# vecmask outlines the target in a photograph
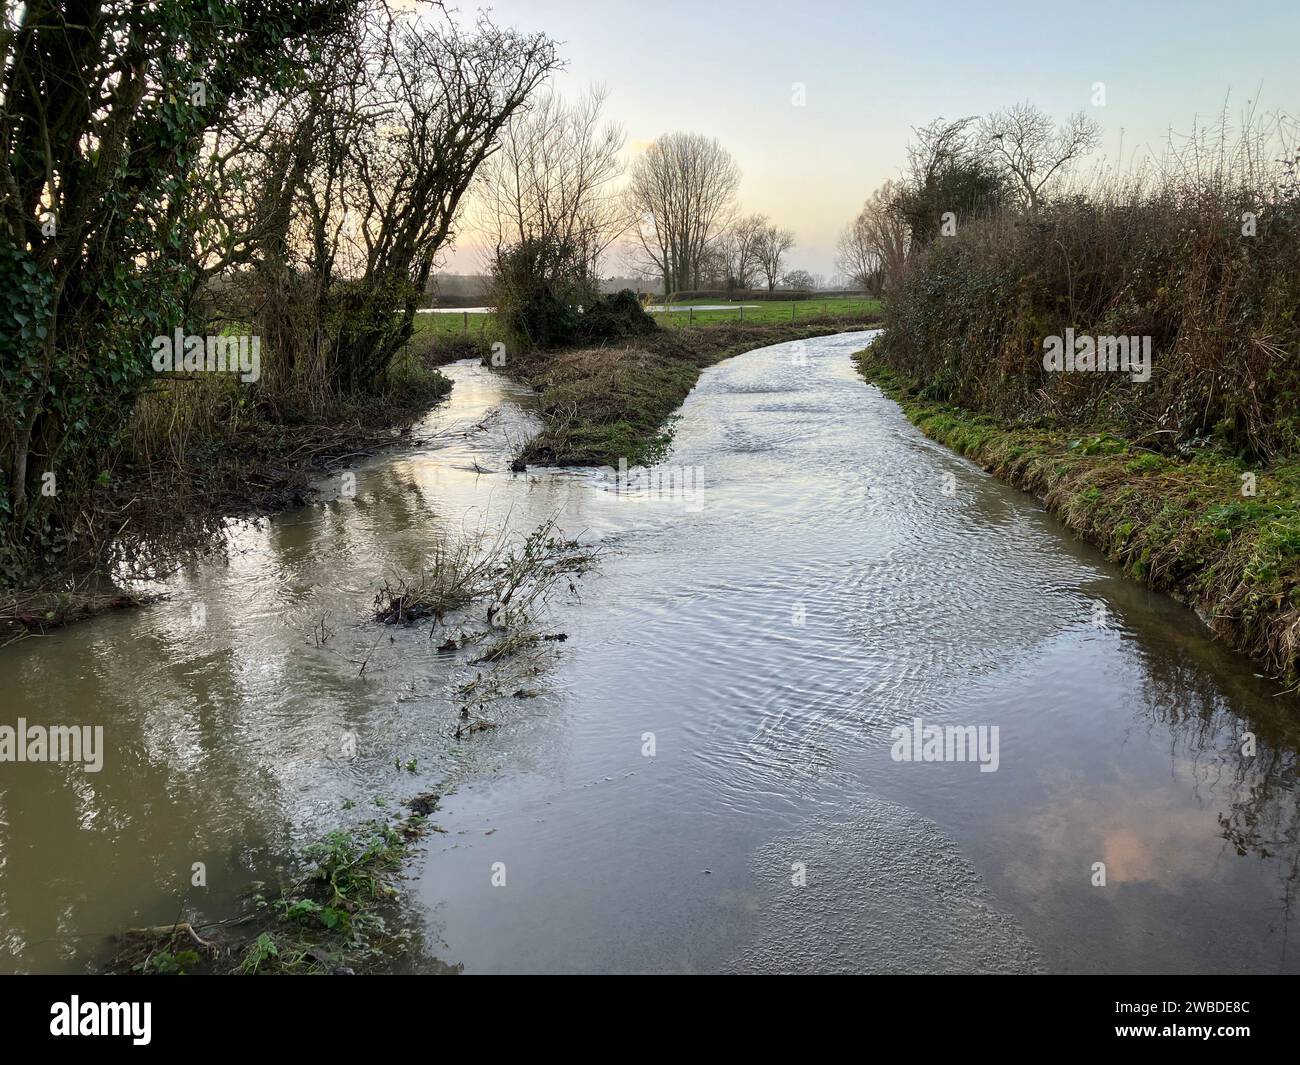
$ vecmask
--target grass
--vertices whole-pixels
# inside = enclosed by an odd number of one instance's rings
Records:
[[[475,341],[489,345],[500,337],[496,327],[495,315],[491,312],[479,313],[454,311],[446,313],[420,313],[415,316],[413,340],[424,336],[442,338],[460,336],[465,336]]]
[[[883,304],[881,300],[857,297],[828,298],[793,301],[739,301],[733,309],[700,311],[688,310],[654,314],[655,320],[666,326],[708,325],[721,323],[772,324],[796,323],[801,320],[820,319],[831,316],[858,318],[881,313]],[[718,306],[719,300],[702,299],[698,300],[672,301],[673,307]]]
[[[858,318],[880,314],[883,305],[881,300],[857,297],[827,298],[796,301],[740,301],[733,307],[718,311],[681,311],[654,314],[655,321],[667,327],[722,324],[784,324],[828,317]],[[488,345],[500,338],[496,329],[495,316],[491,313],[452,312],[417,314],[415,324],[416,334],[442,337],[462,335]],[[716,306],[721,301],[714,299],[672,301],[672,307]]]
[[[1300,460],[1290,459],[1264,467],[1249,467],[1239,459],[1208,447],[1173,456],[1157,453],[1111,432],[1082,433],[1050,427],[1027,428],[924,397],[916,383],[881,364],[868,349],[855,357],[863,376],[900,404],[909,419],[928,436],[962,454],[1005,481],[1041,497],[1051,513],[1082,538],[1100,548],[1132,578],[1186,602],[1231,646],[1254,657],[1269,674],[1296,688],[1300,678]],[[1254,495],[1243,494],[1253,474]]]

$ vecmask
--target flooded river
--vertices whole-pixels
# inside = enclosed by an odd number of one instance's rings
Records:
[[[708,369],[682,410],[659,490],[629,490],[608,471],[505,471],[534,426],[525,390],[468,362],[449,368],[457,386],[405,449],[326,481],[315,505],[230,531],[224,553],[170,580],[168,600],[0,650],[1,720],[104,726],[104,768],[29,763],[0,765],[0,970],[81,969],[103,958],[109,931],[231,911],[249,881],[270,875],[295,844],[432,787],[446,797],[407,886],[423,945],[405,964],[415,971],[1295,972],[1300,960],[1287,945],[1298,862],[1295,703],[1212,640],[1190,611],[1138,587],[1059,527],[1036,503],[923,437],[850,363],[871,334],[855,333],[760,349]],[[379,582],[414,571],[439,533],[536,526],[551,517],[605,555],[575,600],[556,601],[549,623],[569,636],[536,697],[489,709],[498,729],[456,740],[457,687],[473,669],[464,653],[440,654],[425,628],[386,630],[366,618]],[[996,743],[996,760],[898,760],[900,737],[929,726],[978,730]],[[204,863],[206,887],[192,886],[194,863]]]

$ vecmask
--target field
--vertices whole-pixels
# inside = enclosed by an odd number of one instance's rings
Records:
[[[762,301],[735,305],[722,310],[695,310],[697,306],[714,307],[719,305],[717,300],[674,301],[673,306],[688,309],[654,314],[655,320],[665,326],[693,326],[741,322],[759,324],[790,322],[825,315],[856,317],[881,312],[881,300],[859,297],[828,298],[793,301]],[[430,332],[443,335],[467,333],[490,341],[495,335],[492,313],[452,312],[418,314],[415,323],[417,333]]]

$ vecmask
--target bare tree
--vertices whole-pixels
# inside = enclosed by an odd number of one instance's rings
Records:
[[[501,151],[485,163],[478,189],[480,223],[492,244],[494,261],[506,247],[532,241],[544,246],[573,248],[595,278],[602,254],[627,230],[631,222],[625,199],[614,188],[625,169],[620,156],[626,139],[621,125],[600,120],[608,92],[601,87],[593,87],[571,106],[553,92],[541,97],[529,111],[517,114],[504,129]]]
[[[1008,198],[1008,176],[993,161],[977,135],[974,116],[951,120],[939,118],[925,126],[913,129],[913,139],[908,149],[908,164],[902,182],[893,189],[892,208],[906,224],[911,246],[924,247],[938,236],[945,215],[950,214],[965,221],[998,210]]]
[[[782,288],[812,291],[818,287],[819,279],[807,270],[795,269],[786,273],[782,279]]]
[[[697,276],[693,287],[700,289],[725,289],[733,286],[726,249],[729,234],[724,232],[706,248],[701,258]]]
[[[665,294],[698,286],[707,251],[714,245],[730,218],[741,173],[728,151],[715,139],[694,133],[672,132],[657,139],[633,165],[628,192],[629,205],[636,218],[634,233],[640,250],[664,279]]]
[[[757,258],[769,291],[774,290],[781,276],[781,264],[786,253],[795,246],[795,238],[792,232],[774,225],[768,225],[760,235],[757,248]]]
[[[854,284],[878,294],[885,283],[898,275],[906,261],[909,246],[907,222],[894,207],[899,188],[891,182],[886,182],[869,197],[861,212],[842,233],[839,240],[837,266]]]
[[[299,107],[312,132],[310,161],[297,184],[293,228],[287,238],[314,290],[315,347],[326,355],[325,375],[333,388],[346,392],[365,390],[381,378],[393,356],[411,336],[416,307],[440,250],[450,241],[469,185],[483,163],[499,149],[502,132],[516,114],[526,109],[537,86],[558,66],[554,42],[545,36],[499,28],[483,15],[466,31],[451,16],[417,19],[381,4],[367,10],[349,42],[324,54],[316,78]],[[286,333],[274,321],[262,323],[271,335]],[[287,303],[278,313],[297,313]]]
[[[865,207],[861,213],[842,231],[838,240],[836,264],[837,268],[847,279],[850,284],[866,290],[875,290],[881,273],[881,259],[866,218],[867,211]]]
[[[1100,126],[1080,111],[1058,128],[1047,114],[1025,101],[994,113],[981,122],[980,130],[982,138],[995,157],[1017,182],[1025,203],[1031,212],[1037,210],[1044,187],[1067,168],[1071,162],[1094,149],[1100,135]]]
[[[977,121],[974,115],[951,120],[940,117],[925,126],[913,129],[913,139],[907,150],[909,179],[918,186],[933,185],[948,170],[965,162],[976,149],[971,127]]]
[[[769,221],[765,215],[756,213],[739,218],[724,234],[718,245],[723,268],[723,279],[729,289],[746,289],[751,287],[753,279],[760,268],[759,257],[759,246]]]

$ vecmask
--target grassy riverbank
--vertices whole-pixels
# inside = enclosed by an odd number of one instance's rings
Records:
[[[743,352],[776,343],[871,327],[877,319],[875,312],[864,312],[858,319],[818,316],[797,322],[749,323],[731,322],[694,328],[664,329],[619,346],[526,354],[508,361],[507,372],[540,392],[540,411],[547,425],[525,448],[519,459],[524,463],[556,466],[615,465],[624,458],[630,466],[649,464],[662,456],[671,439],[671,420],[706,367]]]
[[[1207,446],[1176,457],[1150,450],[1120,436],[1044,426],[1029,428],[928,398],[918,384],[886,366],[868,349],[855,357],[865,378],[882,389],[926,435],[962,454],[1005,481],[1042,498],[1049,511],[1082,538],[1100,548],[1131,577],[1187,603],[1231,646],[1254,657],[1268,673],[1294,685],[1300,677],[1300,462],[1292,459],[1258,467]],[[1254,474],[1254,496],[1243,492]]]

